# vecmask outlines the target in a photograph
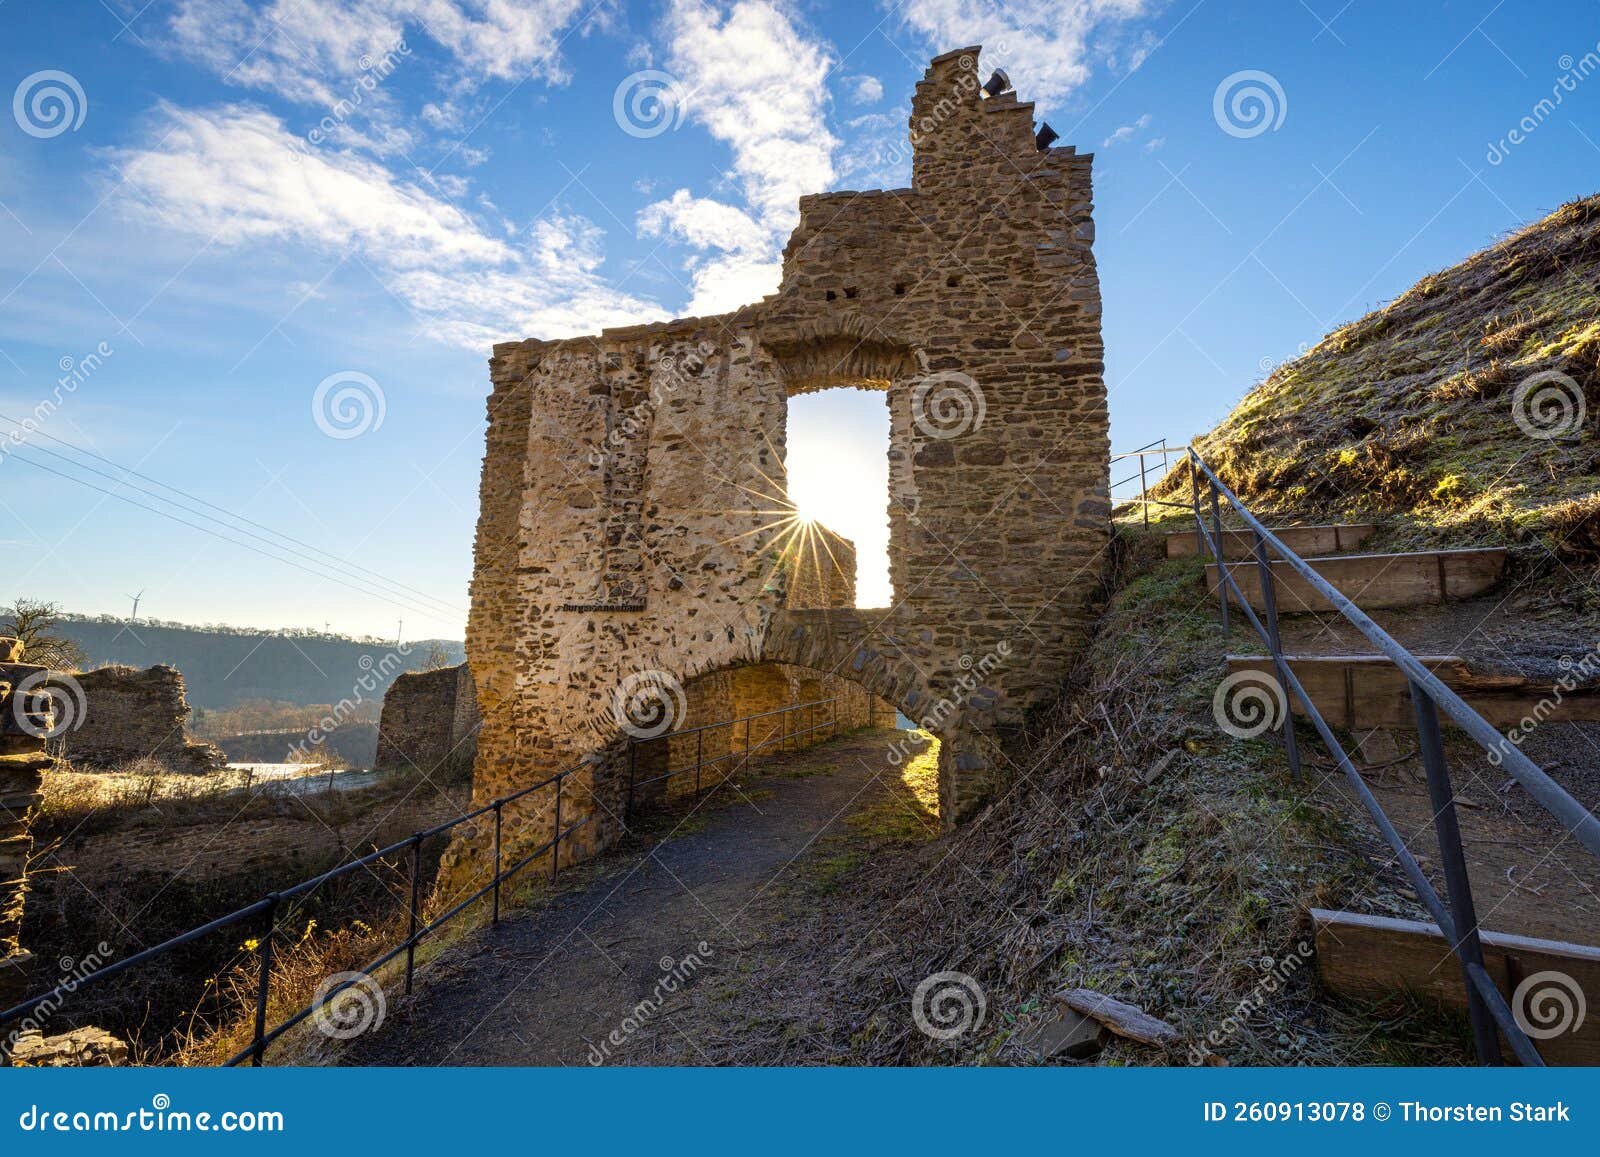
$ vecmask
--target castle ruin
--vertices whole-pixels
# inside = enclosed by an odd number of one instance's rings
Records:
[[[561,856],[583,859],[623,831],[626,730],[619,687],[711,687],[721,673],[770,664],[849,682],[931,728],[939,739],[940,814],[955,824],[1013,776],[1005,747],[1030,708],[1057,690],[1086,636],[1109,537],[1107,416],[1089,157],[1036,134],[1033,105],[996,85],[985,91],[976,46],[934,58],[915,91],[910,126],[914,155],[911,188],[804,196],[776,294],[728,314],[495,346],[467,649],[482,716],[473,789],[482,802],[581,763],[564,792],[563,817],[592,819]],[[784,484],[787,398],[840,385],[882,392],[890,414],[890,608],[861,610],[845,602],[838,583],[805,579],[807,559],[829,554],[826,536],[795,518]],[[533,794],[506,815],[508,838],[531,844],[549,837],[551,800]]]

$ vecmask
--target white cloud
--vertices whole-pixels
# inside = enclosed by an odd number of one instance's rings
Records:
[[[1156,137],[1145,143],[1143,147],[1143,152],[1147,153],[1151,153],[1163,146],[1166,142],[1167,138],[1163,137]]]
[[[702,127],[732,151],[729,174],[745,203],[743,207],[681,189],[644,207],[637,220],[643,235],[673,239],[695,251],[684,264],[692,285],[688,315],[726,312],[776,291],[781,277],[781,245],[798,220],[798,197],[830,188],[837,176],[833,157],[840,144],[826,126],[827,82],[833,58],[826,44],[805,34],[780,0],[739,0],[724,11],[701,0],[674,0],[664,20],[666,68],[680,83],[688,122]]]
[[[1005,67],[1023,100],[1031,99],[1047,105],[1060,100],[1090,78],[1090,37],[1154,13],[1162,0],[1040,0],[1024,5],[997,0],[905,0],[900,10],[904,23],[923,34],[937,53],[972,44],[983,45],[983,68]],[[1145,45],[1136,56],[1140,64],[1151,49]]]
[[[1108,147],[1129,140],[1141,130],[1148,126],[1151,120],[1151,114],[1142,114],[1134,123],[1119,127],[1108,136],[1103,143],[1102,147]]]
[[[167,24],[168,48],[211,69],[229,84],[271,92],[300,104],[328,106],[349,95],[349,86],[408,37],[430,39],[445,50],[456,67],[445,83],[473,87],[484,79],[519,80],[531,76],[555,83],[567,79],[560,53],[561,41],[575,21],[594,9],[582,0],[520,0],[515,4],[494,0],[273,0],[255,7],[242,0],[181,0]]]
[[[757,251],[770,246],[770,233],[741,209],[707,198],[695,198],[685,189],[679,189],[670,199],[654,202],[639,214],[639,227],[646,236],[669,236],[697,248],[716,248],[729,251]]]
[[[871,76],[854,77],[851,83],[852,87],[851,98],[856,104],[870,104],[875,103],[882,99],[884,92],[883,84],[878,78]]]
[[[581,216],[547,214],[519,239],[493,235],[468,214],[417,185],[399,180],[382,165],[347,152],[309,146],[270,113],[240,104],[196,111],[161,105],[144,146],[110,151],[109,158],[126,183],[118,189],[119,207],[137,218],[210,239],[218,246],[301,245],[331,253],[353,253],[423,320],[430,335],[480,350],[492,341],[524,336],[557,337],[589,333],[606,326],[666,318],[660,305],[611,287],[601,275],[603,233]]]
[[[826,44],[803,35],[783,6],[770,0],[740,0],[724,15],[702,0],[674,0],[666,21],[669,44],[668,68],[687,90],[686,114],[733,150],[732,171],[756,218],[769,228],[787,233],[798,222],[797,198],[829,188],[834,178],[833,154],[839,143],[826,126],[826,81],[832,61]]]

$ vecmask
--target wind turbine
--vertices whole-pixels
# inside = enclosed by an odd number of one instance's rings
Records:
[[[132,609],[130,617],[130,622],[137,621],[137,615],[139,604],[146,589],[143,589],[137,594],[129,596],[132,600]]]

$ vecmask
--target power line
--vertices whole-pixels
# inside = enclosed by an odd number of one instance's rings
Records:
[[[209,527],[183,519],[169,512],[140,502],[123,494],[105,488],[35,461],[14,450],[5,457],[17,460],[41,470],[196,530],[289,566],[327,581],[331,581],[368,597],[375,597],[399,607],[405,607],[426,615],[438,615],[437,610],[401,599],[388,592],[357,585],[341,575],[321,573],[293,560],[223,534]]]
[[[153,499],[278,549],[298,556],[320,566],[343,573],[342,566],[372,576],[390,587],[435,605],[435,613],[459,614],[460,608],[431,595],[348,560],[327,561],[327,556],[316,547],[157,479],[127,467],[83,447],[40,431],[31,432],[103,462],[125,473],[145,480],[219,512],[237,521],[264,531],[285,542],[278,543],[240,527],[232,526],[200,511],[44,447],[35,445],[32,449],[141,493]],[[0,412],[0,419],[21,425],[18,420]],[[41,464],[25,459],[31,465],[46,469]],[[356,582],[368,582],[350,574]]]

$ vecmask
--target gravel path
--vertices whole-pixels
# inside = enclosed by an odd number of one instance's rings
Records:
[[[874,787],[897,774],[886,753],[906,732],[862,731],[768,763],[763,777],[740,783],[738,792],[715,797],[670,839],[671,826],[650,837],[636,836],[574,876],[588,877],[549,901],[474,933],[433,960],[421,973],[414,997],[393,1000],[382,1029],[346,1043],[337,1063],[355,1065],[569,1065],[630,1062],[629,1039],[642,1027],[653,1037],[671,1022],[684,990],[696,984],[716,984],[745,948],[758,939],[774,908],[755,902],[782,888],[822,835],[839,833],[842,820],[872,797]],[[715,1064],[690,1034],[683,1032],[687,1060]]]

